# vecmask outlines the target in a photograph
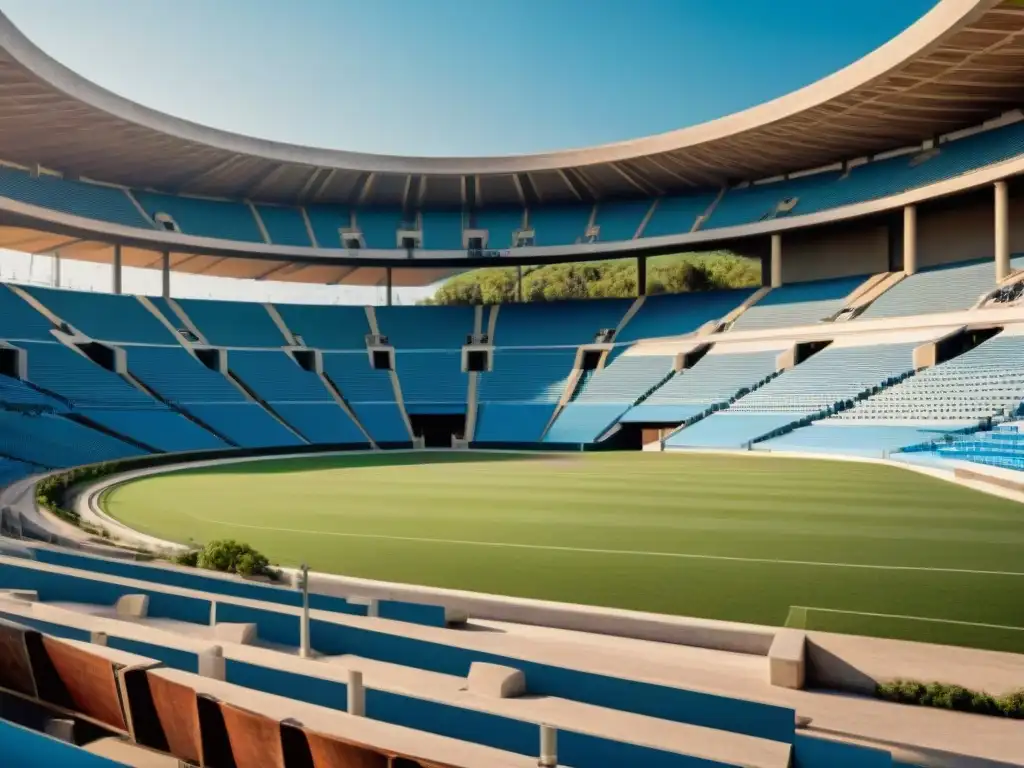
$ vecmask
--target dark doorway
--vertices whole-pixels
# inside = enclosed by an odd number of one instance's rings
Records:
[[[454,414],[409,414],[415,436],[424,438],[425,447],[432,448],[451,448],[453,435],[462,439],[465,433],[465,422],[466,418],[464,413]]]

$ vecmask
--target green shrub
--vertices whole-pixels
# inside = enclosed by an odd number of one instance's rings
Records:
[[[45,478],[36,484],[36,503],[61,519],[78,527],[82,527],[81,516],[75,511],[64,507],[66,492],[73,486],[81,483],[95,480],[116,471],[119,465],[115,463],[105,463],[90,466],[74,468]],[[109,532],[92,526],[87,532],[110,538]]]
[[[269,559],[247,544],[228,539],[211,541],[201,548],[175,556],[174,560],[177,564],[245,576],[262,576],[277,580],[280,574],[270,567]]]
[[[1019,690],[1002,697],[996,702],[1000,712],[1005,716],[1016,719],[1024,719],[1024,690]]]
[[[978,714],[1024,719],[1024,690],[1013,692],[998,698],[984,692],[973,691],[961,686],[935,682],[924,684],[918,681],[906,680],[896,680],[885,683],[881,683],[876,686],[876,696],[884,700],[899,703],[948,709]]]
[[[189,567],[196,567],[198,563],[199,550],[191,550],[186,552],[174,555],[171,561],[176,564]]]

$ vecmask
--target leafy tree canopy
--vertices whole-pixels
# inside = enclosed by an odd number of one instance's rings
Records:
[[[568,299],[633,297],[637,294],[637,266],[634,258],[528,267],[523,268],[523,301],[550,301]],[[653,257],[647,262],[647,294],[655,294],[740,288],[759,285],[761,280],[760,262],[725,251],[700,254],[683,254]],[[495,267],[475,270],[455,276],[440,286],[433,297],[422,303],[442,305],[464,305],[510,303],[516,301],[517,270],[513,267]]]

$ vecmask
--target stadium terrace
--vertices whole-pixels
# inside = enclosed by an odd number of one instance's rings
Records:
[[[473,768],[478,766],[852,768],[1024,765],[1024,566],[1024,72],[1024,4],[1010,0],[943,0],[900,36],[838,73],[772,102],[692,128],[607,146],[519,157],[427,158],[366,155],[254,140],[163,115],[104,91],[49,58],[0,13],[0,247],[110,265],[110,291],[94,293],[11,283],[0,288],[0,751],[17,765],[402,766]],[[380,307],[181,298],[174,283],[182,274],[387,289]],[[635,266],[637,295],[573,301],[523,301],[523,267],[618,259]],[[647,295],[648,265],[660,256],[724,249],[759,261],[761,283],[743,288]],[[483,266],[519,267],[517,302],[471,306],[394,306],[394,286],[422,286]],[[249,543],[281,569],[250,552],[221,574],[207,568],[226,539]],[[159,296],[124,294],[124,267],[160,270]]]

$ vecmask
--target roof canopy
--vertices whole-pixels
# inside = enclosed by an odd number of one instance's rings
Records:
[[[365,205],[440,206],[592,202],[617,197],[656,196],[813,168],[907,145],[973,125],[1024,103],[1024,7],[1016,0],[944,0],[898,37],[846,68],[794,93],[721,119],[656,136],[590,148],[530,155],[475,158],[430,158],[375,155],[303,147],[242,136],[192,123],[137,105],[84,79],[43,53],[0,13],[0,159],[128,186],[223,197],[297,203],[328,202]]]

